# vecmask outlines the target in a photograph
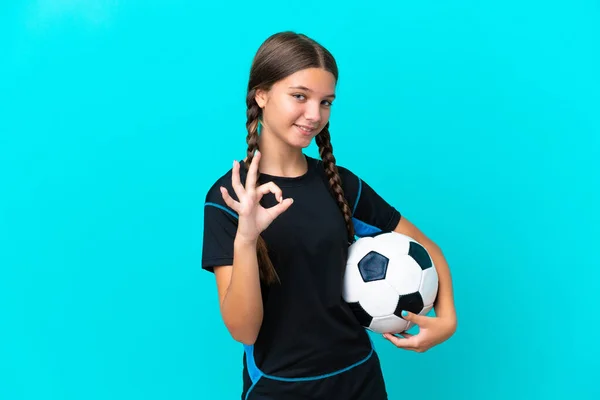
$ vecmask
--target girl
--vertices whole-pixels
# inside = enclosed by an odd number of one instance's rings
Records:
[[[231,169],[217,180],[207,193],[205,208],[202,268],[215,273],[222,317],[233,338],[244,344],[242,399],[328,399],[388,399],[380,363],[366,330],[361,327],[341,295],[348,248],[355,238],[355,226],[369,226],[380,231],[396,231],[414,238],[427,248],[436,266],[439,278],[439,291],[435,307],[436,317],[421,316],[406,312],[405,318],[420,326],[419,334],[383,335],[399,348],[422,352],[448,339],[455,332],[456,322],[449,268],[439,248],[368,185],[348,169],[336,165],[330,140],[329,119],[338,76],[337,64],[329,51],[307,36],[290,32],[281,32],[270,37],[260,46],[251,66],[247,95],[247,156],[242,162],[234,161]],[[305,155],[303,151],[314,139],[319,146],[320,160]]]

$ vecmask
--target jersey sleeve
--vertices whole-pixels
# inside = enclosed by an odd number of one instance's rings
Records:
[[[339,169],[343,184],[345,194],[353,213],[353,219],[356,236],[360,237],[372,235],[381,232],[389,232],[395,229],[401,218],[400,212],[391,204],[387,201],[373,188],[365,181],[347,169],[340,167]]]
[[[214,272],[214,266],[233,265],[233,256],[234,240],[236,235],[238,222],[237,214],[224,203],[217,185],[210,189],[206,197],[204,208],[203,242],[202,247],[202,268],[210,272]]]

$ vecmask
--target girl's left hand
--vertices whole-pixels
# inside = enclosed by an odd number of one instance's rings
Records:
[[[402,315],[404,319],[410,321],[419,326],[419,333],[414,335],[406,332],[399,333],[404,338],[401,338],[390,333],[384,333],[383,336],[397,347],[421,353],[426,351],[435,346],[445,341],[452,336],[456,329],[456,324],[455,319],[450,318],[422,316],[408,311],[406,316]]]

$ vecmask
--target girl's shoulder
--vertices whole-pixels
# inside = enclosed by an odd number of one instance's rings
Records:
[[[209,187],[205,195],[205,201],[218,203],[223,202],[222,197],[220,190],[220,186],[226,188],[230,195],[234,200],[238,200],[232,186],[232,174],[233,168],[231,167],[224,172],[218,173],[216,178],[211,182],[209,183]],[[240,168],[240,180],[242,184],[245,184],[246,177],[246,173],[245,168]]]
[[[336,167],[340,178],[342,189],[347,200],[351,205],[355,202],[359,195],[361,183],[362,183],[358,175],[353,172],[350,168],[340,165],[336,163]],[[326,183],[328,183],[328,178],[324,163],[321,159],[312,158],[308,157],[313,163]]]

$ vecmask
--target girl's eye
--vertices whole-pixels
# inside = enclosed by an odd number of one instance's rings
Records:
[[[306,99],[304,95],[302,94],[291,94],[293,95],[290,95],[298,100],[304,100]],[[322,104],[328,107],[332,106],[332,102],[328,101],[329,100],[324,100]]]

